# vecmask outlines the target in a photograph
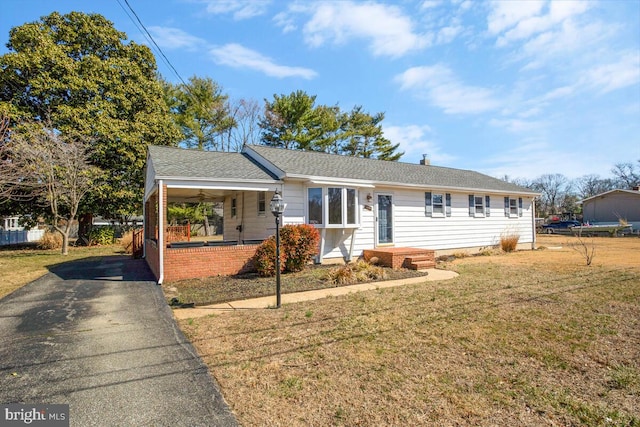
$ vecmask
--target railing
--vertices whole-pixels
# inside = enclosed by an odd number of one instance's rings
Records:
[[[143,252],[144,237],[144,229],[133,230],[132,249],[132,253],[134,258],[142,258],[144,251]]]
[[[166,229],[166,234],[165,239],[167,243],[178,241],[190,241],[191,234],[191,230],[190,223],[186,223],[188,224],[184,226],[168,226]]]

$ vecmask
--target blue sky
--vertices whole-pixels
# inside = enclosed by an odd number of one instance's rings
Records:
[[[248,98],[260,101],[301,89],[317,97],[317,104],[339,105],[344,111],[361,104],[368,113],[385,112],[384,135],[406,152],[401,161],[417,163],[425,152],[433,164],[475,170],[494,176],[533,178],[546,173],[561,173],[571,178],[593,173],[606,177],[615,163],[640,160],[640,0],[568,1],[408,1],[380,2],[372,1],[128,0],[131,5],[183,79],[193,75],[212,77],[232,99]],[[5,0],[0,18],[0,53],[5,53],[9,29],[56,11],[66,13],[73,10],[100,13],[136,42],[150,44],[125,11],[125,0],[76,1],[70,0]],[[155,51],[160,73],[171,82],[179,80]]]

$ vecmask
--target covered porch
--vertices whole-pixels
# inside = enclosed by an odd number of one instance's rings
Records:
[[[159,282],[220,275],[230,275],[243,273],[253,270],[252,258],[259,244],[275,231],[275,221],[268,207],[269,200],[277,188],[281,192],[283,183],[239,153],[201,152],[164,147],[150,147],[147,164],[144,201],[144,257]],[[171,224],[169,220],[170,208],[183,209],[205,205],[210,208],[215,205],[217,210],[216,214],[222,217],[222,225],[215,230],[202,231],[196,235],[196,222]]]
[[[159,282],[220,275],[229,275],[245,273],[253,270],[252,258],[259,244],[267,237],[275,232],[275,224],[271,212],[259,217],[255,208],[265,199],[268,209],[268,201],[273,193],[273,183],[271,192],[268,187],[237,188],[177,188],[165,183],[158,183],[158,187],[145,202],[145,257]],[[191,224],[181,226],[169,225],[167,221],[167,209],[171,204],[192,203],[194,196],[197,201],[202,194],[206,194],[206,201],[222,203],[223,209],[223,225],[221,234],[191,236]]]

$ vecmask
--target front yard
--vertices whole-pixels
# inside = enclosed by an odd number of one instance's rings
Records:
[[[223,394],[243,425],[329,426],[345,425],[640,425],[640,238],[594,239],[596,254],[592,266],[587,268],[579,253],[566,247],[569,236],[544,236],[539,241],[550,249],[509,254],[458,259],[447,266],[461,273],[458,278],[445,282],[430,282],[282,306],[280,310],[241,311],[182,321],[180,325],[191,339],[222,388]]]

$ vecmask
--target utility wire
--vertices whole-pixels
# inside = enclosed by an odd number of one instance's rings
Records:
[[[135,11],[130,4],[128,0],[124,0],[127,7],[135,17],[136,21],[135,22],[128,12],[122,5],[122,3],[118,0],[117,1],[125,12],[147,39],[149,41],[155,46],[157,50],[160,54],[164,61],[183,84],[186,87],[188,87],[185,81],[181,76],[173,65],[156,42],[152,35],[149,32]]]

